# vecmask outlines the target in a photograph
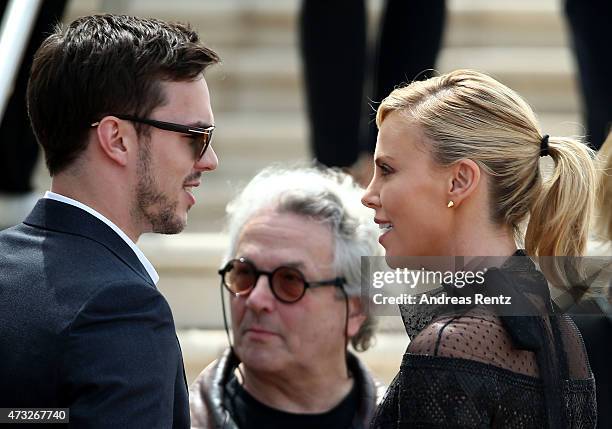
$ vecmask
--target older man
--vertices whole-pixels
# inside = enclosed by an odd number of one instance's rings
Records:
[[[360,299],[360,256],[378,254],[377,232],[367,221],[372,214],[358,207],[359,193],[350,180],[340,174],[323,173],[313,169],[299,169],[291,171],[268,169],[259,174],[229,206],[230,247],[226,263],[220,271],[222,285],[229,291],[234,344],[221,357],[202,372],[190,389],[192,428],[335,428],[366,428],[382,392],[360,360],[346,349],[349,339],[358,351],[369,347],[373,334],[373,322],[364,313]]]
[[[170,308],[156,287],[159,275],[135,243],[144,232],[179,233],[186,224],[188,211],[196,201],[191,190],[199,184],[202,173],[216,169],[218,160],[210,145],[214,122],[204,70],[219,60],[216,54],[201,44],[196,33],[187,26],[129,16],[101,15],[83,17],[53,32],[36,52],[28,88],[28,106],[33,129],[44,152],[46,163],[52,178],[51,188],[22,223],[0,233],[0,406],[16,408],[69,408],[70,427],[107,428],[189,428],[188,394],[181,353]]]

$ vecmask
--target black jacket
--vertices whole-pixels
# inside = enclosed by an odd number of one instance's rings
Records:
[[[129,245],[108,226],[92,215],[76,207],[49,199],[41,199],[23,223],[0,233],[0,407],[68,407],[71,427],[104,428],[189,428],[188,394],[181,353],[170,308]]]
[[[239,363],[237,359],[228,348],[219,359],[210,364],[197,378],[189,388],[191,419],[192,429],[239,429],[229,412],[224,408],[223,399],[226,384]],[[370,373],[357,357],[349,352],[348,357],[350,370],[354,377],[359,389],[360,399],[360,407],[356,411],[353,424],[354,429],[364,429],[368,427],[377,405],[381,401],[385,391],[385,386],[374,381]]]

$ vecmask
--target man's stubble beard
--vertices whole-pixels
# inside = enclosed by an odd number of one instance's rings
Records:
[[[176,211],[178,204],[177,200],[173,201],[160,190],[151,171],[151,160],[150,143],[141,138],[137,169],[138,181],[136,189],[136,200],[132,210],[132,217],[141,222],[143,221],[151,226],[151,232],[165,234],[176,234],[181,232],[185,227],[185,222],[177,216]]]

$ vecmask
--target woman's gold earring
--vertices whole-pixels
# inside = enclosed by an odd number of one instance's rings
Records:
[[[454,202],[451,200],[450,199],[447,205],[448,208],[450,208],[454,207]]]

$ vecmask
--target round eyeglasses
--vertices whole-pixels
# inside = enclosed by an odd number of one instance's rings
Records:
[[[300,300],[304,295],[307,288],[327,286],[333,286],[341,288],[346,282],[345,278],[337,277],[333,279],[311,282],[307,282],[302,272],[294,267],[284,266],[280,266],[270,272],[260,270],[249,260],[243,257],[230,260],[223,268],[218,271],[221,277],[223,285],[235,296],[246,296],[254,289],[261,275],[265,275],[268,279],[268,283],[275,298],[284,303],[294,303]]]

